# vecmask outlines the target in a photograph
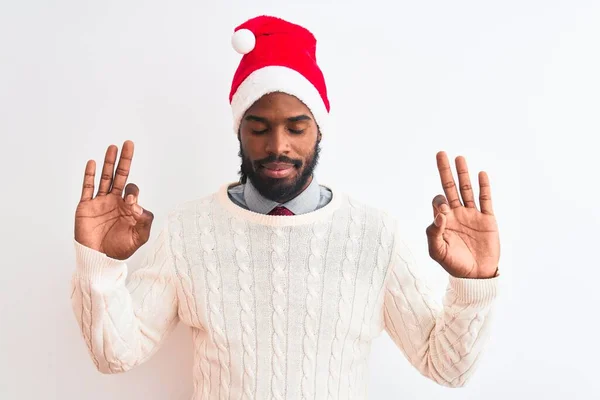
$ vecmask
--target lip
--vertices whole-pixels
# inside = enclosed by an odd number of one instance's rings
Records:
[[[261,171],[267,176],[273,178],[284,178],[288,176],[293,172],[294,166],[290,164],[282,163],[270,163],[262,166]]]
[[[268,163],[261,165],[265,168],[272,170],[280,170],[287,169],[293,167],[293,165],[289,163],[275,162],[271,162],[273,163]]]

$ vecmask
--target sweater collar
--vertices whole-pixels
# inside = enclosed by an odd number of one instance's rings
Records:
[[[233,187],[241,184],[239,182],[230,182],[222,185],[219,191],[215,194],[217,202],[224,210],[234,216],[255,224],[273,227],[286,227],[306,225],[329,220],[334,213],[339,209],[342,204],[346,204],[348,200],[347,196],[343,193],[339,192],[333,187],[325,185],[323,186],[331,191],[332,195],[331,200],[326,205],[311,212],[299,215],[289,216],[281,216],[264,214],[258,213],[238,205],[231,200],[228,194],[228,190]]]
[[[261,214],[268,214],[274,208],[278,206],[285,207],[296,215],[305,214],[316,210],[320,201],[320,188],[314,174],[312,180],[307,188],[302,191],[299,195],[285,203],[279,203],[269,199],[261,195],[249,179],[244,186],[244,199],[249,210]]]

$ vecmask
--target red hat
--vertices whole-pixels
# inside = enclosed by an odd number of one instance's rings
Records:
[[[232,39],[232,45],[237,52],[244,55],[234,75],[229,99],[231,104],[234,122],[234,132],[237,134],[243,115],[260,97],[273,92],[282,92],[295,96],[310,109],[321,131],[323,131],[330,108],[324,77],[316,61],[316,39],[310,31],[302,27],[279,18],[267,16],[259,16],[247,21],[235,29]]]

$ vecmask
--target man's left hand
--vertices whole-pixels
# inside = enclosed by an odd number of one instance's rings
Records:
[[[458,278],[466,278],[483,279],[497,276],[500,248],[499,233],[492,207],[491,191],[488,176],[483,171],[478,174],[479,186],[479,210],[476,205],[467,167],[466,161],[463,156],[456,157],[456,166],[459,182],[460,198],[453,176],[447,155],[442,151],[437,154],[437,164],[445,196],[441,195],[436,196],[433,200],[434,222],[426,229],[430,257],[437,262],[451,275]]]

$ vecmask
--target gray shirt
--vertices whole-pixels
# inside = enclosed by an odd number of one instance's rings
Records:
[[[261,195],[248,179],[246,183],[234,186],[228,189],[229,198],[236,204],[241,207],[260,214],[267,214],[274,208],[278,206],[284,206],[296,215],[308,213],[319,209],[328,204],[332,197],[332,193],[330,189],[319,185],[314,175],[312,181],[306,189],[296,197],[285,203],[278,203],[268,199]]]

